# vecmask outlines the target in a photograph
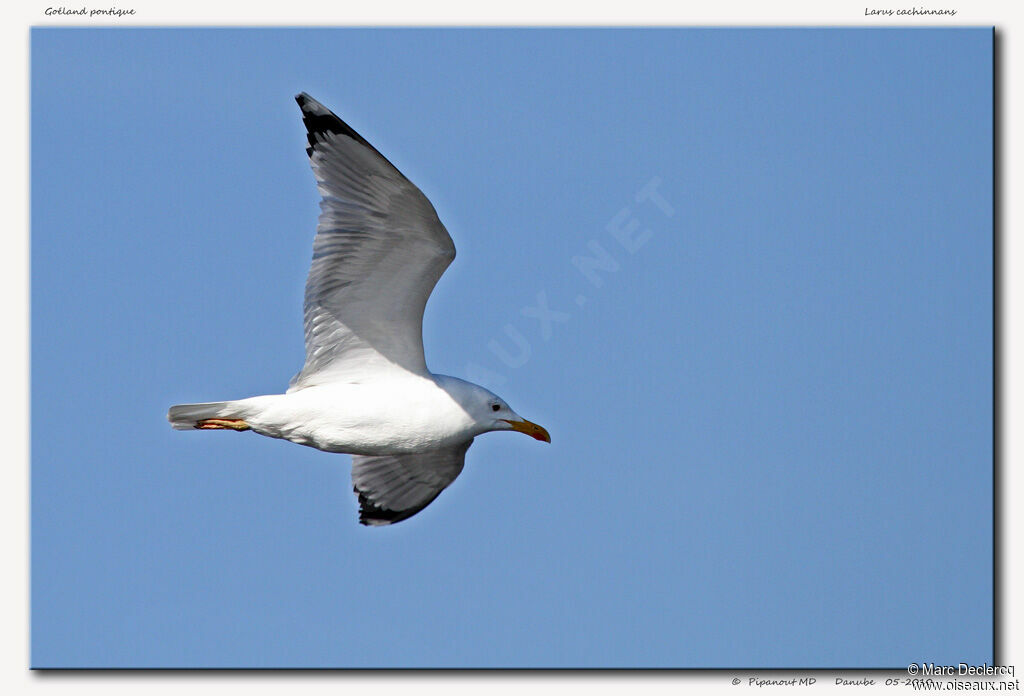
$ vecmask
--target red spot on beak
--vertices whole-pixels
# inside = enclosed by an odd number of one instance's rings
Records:
[[[526,420],[518,421],[504,420],[510,424],[513,430],[526,434],[539,441],[550,443],[551,439],[547,430],[541,426]]]

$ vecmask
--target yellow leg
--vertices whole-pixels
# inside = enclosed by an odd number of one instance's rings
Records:
[[[239,431],[244,431],[252,428],[242,419],[207,419],[197,422],[195,429],[229,429]]]

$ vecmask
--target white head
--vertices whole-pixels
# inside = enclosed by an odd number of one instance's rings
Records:
[[[481,386],[450,376],[437,375],[436,379],[450,396],[456,401],[474,422],[478,434],[491,431],[512,430],[526,434],[538,440],[551,443],[550,435],[543,427],[524,419],[512,410],[504,400]]]

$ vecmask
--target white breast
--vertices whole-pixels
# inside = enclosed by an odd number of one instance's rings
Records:
[[[246,420],[256,432],[332,452],[373,455],[400,454],[452,446],[470,440],[475,433],[473,419],[432,379],[410,375],[406,377],[364,384],[337,383],[315,386],[281,395],[255,397],[244,401],[249,410]]]

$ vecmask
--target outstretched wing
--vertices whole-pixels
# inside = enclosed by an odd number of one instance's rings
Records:
[[[376,456],[362,456],[356,455],[352,457],[352,481],[360,506],[360,524],[372,526],[388,525],[411,517],[429,505],[463,470],[466,452],[471,444],[471,440],[455,448],[400,455]]]
[[[304,314],[306,361],[302,371],[292,380],[291,391],[326,382],[356,380],[381,371],[400,369],[419,374],[427,374],[422,345],[422,321],[425,304],[438,279],[455,257],[455,246],[428,199],[370,144],[320,103],[303,93],[296,97],[308,132],[309,156],[323,202],[305,291]]]

